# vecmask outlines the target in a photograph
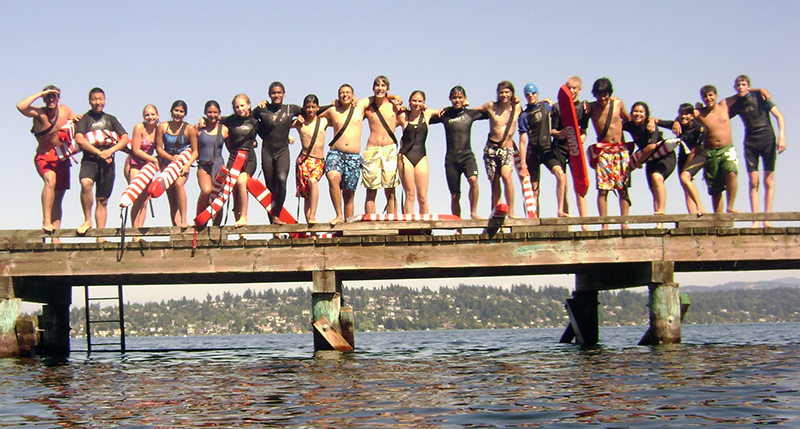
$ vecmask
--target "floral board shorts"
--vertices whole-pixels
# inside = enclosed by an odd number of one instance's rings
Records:
[[[322,178],[325,168],[325,162],[321,159],[308,156],[304,161],[296,165],[296,196],[304,198],[308,198],[309,192],[309,187],[308,180],[313,178],[317,180],[317,183]]]
[[[373,190],[383,188],[394,188],[400,185],[400,178],[398,172],[398,152],[396,144],[384,146],[365,148],[364,157],[362,163],[362,183],[366,189]]]
[[[327,154],[325,160],[325,174],[332,171],[340,173],[341,177],[341,181],[340,185],[341,189],[352,191],[356,190],[361,173],[362,157],[356,153],[346,153],[332,149]]]

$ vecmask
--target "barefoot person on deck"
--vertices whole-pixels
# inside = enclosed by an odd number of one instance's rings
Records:
[[[34,161],[37,170],[44,183],[41,199],[43,217],[42,228],[45,233],[51,233],[60,228],[62,215],[62,204],[64,193],[70,186],[70,172],[71,162],[67,159],[52,161],[45,161],[45,154],[64,144],[71,141],[71,133],[66,131],[60,132],[62,128],[78,118],[67,105],[58,105],[60,98],[60,89],[52,85],[48,85],[41,91],[25,98],[17,104],[17,108],[23,115],[32,119],[33,124],[31,132],[36,139],[38,144]],[[33,102],[42,97],[45,107],[32,106]]]
[[[324,155],[324,139],[326,130],[328,126],[328,120],[317,116],[319,108],[319,99],[315,94],[310,94],[305,97],[301,115],[303,119],[295,124],[300,137],[302,148],[296,162],[296,195],[304,199],[304,214],[308,225],[316,224],[316,214],[319,196],[319,183],[324,173],[325,168]]]
[[[736,96],[732,96],[717,103],[717,89],[711,85],[706,85],[701,88],[700,92],[705,108],[698,103],[699,110],[695,110],[695,118],[707,129],[704,138],[704,147],[707,160],[704,167],[705,176],[715,213],[720,213],[724,211],[730,213],[737,213],[734,206],[737,191],[738,165],[738,159],[732,140],[731,129],[729,117],[729,105],[735,101]],[[722,191],[726,194],[727,204],[723,207]]]

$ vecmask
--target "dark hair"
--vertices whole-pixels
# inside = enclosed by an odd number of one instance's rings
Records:
[[[497,92],[498,92],[503,89],[508,89],[512,92],[512,96],[515,92],[515,90],[513,85],[510,81],[506,80],[503,80],[497,84]]]
[[[684,103],[679,106],[678,114],[679,113],[680,115],[687,114],[694,114],[694,107],[692,104],[688,103]]]
[[[92,94],[96,93],[100,93],[104,95],[105,95],[104,91],[102,89],[98,87],[93,87],[89,92],[89,96],[90,98]]]
[[[632,105],[631,110],[631,115],[632,113],[634,108],[638,106],[642,106],[644,108],[645,112],[645,119],[649,118],[650,116],[650,112],[649,107],[646,103],[641,101],[637,101]]]
[[[314,94],[308,94],[303,100],[303,107],[307,104],[312,103],[319,105],[319,101],[318,97]]]
[[[700,93],[702,99],[707,93],[712,92],[716,94],[718,93],[716,87],[712,85],[704,85],[702,88],[701,86]]]
[[[269,86],[268,92],[270,92],[276,87],[280,87],[283,92],[285,92],[285,88],[283,84],[282,83],[278,81],[273,81]]]
[[[219,103],[215,100],[210,100],[205,103],[203,111],[205,113],[208,109],[210,107],[215,107],[219,110],[221,111],[221,109]]]
[[[386,76],[382,75],[380,75],[376,77],[373,82],[373,89],[375,85],[380,82],[384,82],[386,84],[387,88],[387,90],[390,86],[389,80]]]
[[[50,90],[56,90],[60,95],[60,88],[59,88],[54,85],[46,85],[42,90],[42,92]]]
[[[188,107],[185,101],[181,100],[176,100],[172,105],[170,109],[170,112],[176,108],[177,107],[183,107],[186,114],[188,114]]]
[[[743,74],[736,77],[734,84],[738,83],[738,82],[743,80],[744,81],[748,84],[749,87],[750,83],[750,79],[749,76]]]
[[[452,98],[454,95],[459,93],[464,95],[466,98],[466,92],[464,88],[460,85],[457,85],[450,89],[449,98]]]
[[[592,94],[596,97],[600,94],[606,94],[613,95],[613,86],[610,80],[606,77],[601,77],[603,78],[598,79],[594,82],[592,90]]]
[[[348,83],[344,83],[339,87],[339,91],[341,91],[342,88],[346,87],[351,89],[351,91],[354,91],[353,87],[349,84]]]
[[[415,94],[419,94],[423,97],[423,101],[427,100],[426,99],[426,95],[424,91],[420,90],[415,90],[410,94],[409,99],[415,95]]]

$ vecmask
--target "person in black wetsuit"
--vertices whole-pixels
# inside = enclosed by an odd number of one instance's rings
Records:
[[[240,227],[247,224],[248,195],[247,186],[247,181],[255,172],[257,165],[257,160],[254,150],[257,144],[255,139],[259,123],[257,119],[252,116],[250,98],[244,94],[239,94],[233,98],[232,104],[235,114],[228,116],[222,120],[222,124],[228,128],[229,138],[225,141],[229,154],[227,168],[231,168],[239,150],[247,150],[247,159],[238,178],[234,191],[234,212],[236,220],[235,226]]]
[[[728,112],[730,119],[737,115],[742,119],[745,129],[744,150],[746,165],[749,177],[749,192],[751,212],[758,212],[758,190],[759,186],[758,159],[762,159],[764,171],[765,205],[765,212],[771,212],[774,193],[774,171],[777,155],[786,149],[784,119],[777,107],[768,99],[768,95],[760,90],[750,88],[750,78],[745,75],[739,75],[735,81],[734,88],[737,92],[735,101],[730,107]],[[777,140],[771,122],[770,114],[775,117],[778,123],[778,130],[779,134]],[[770,226],[769,222],[764,222],[764,226]],[[759,226],[757,221],[752,226]]]
[[[560,166],[551,167],[545,163],[545,154],[552,152],[550,134],[550,111],[552,103],[549,99],[539,102],[537,86],[529,82],[524,88],[524,94],[528,103],[525,110],[520,113],[518,121],[518,131],[520,135],[520,176],[529,175],[536,201],[536,212],[539,213],[539,197],[540,167],[543,163],[549,168],[556,178],[557,184],[557,201],[558,215],[562,216],[564,195],[566,191],[566,176]]]
[[[650,118],[649,108],[646,103],[640,101],[633,104],[630,115],[632,119],[624,123],[622,129],[630,134],[638,150],[645,154],[642,159],[646,159],[650,154],[657,149],[657,145],[663,140],[661,131],[656,128],[653,132],[647,130],[647,123]],[[674,151],[662,157],[646,162],[646,175],[653,198],[654,214],[660,215],[665,213],[666,199],[666,190],[664,182],[674,170],[676,165],[676,156]],[[639,168],[632,156],[630,168]]]
[[[289,149],[289,132],[296,117],[301,114],[302,110],[300,106],[283,103],[285,92],[283,84],[279,82],[273,82],[269,88],[270,103],[265,106],[259,105],[252,113],[259,121],[258,134],[262,141],[261,157],[262,169],[266,186],[273,195],[272,213],[268,213],[271,223],[284,223],[277,217],[283,208],[287,192],[287,179],[291,165]]]
[[[466,93],[463,87],[457,85],[451,89],[449,97],[452,106],[444,110],[441,116],[431,118],[430,124],[440,123],[444,124],[447,148],[445,159],[445,169],[448,186],[451,196],[451,213],[461,217],[460,195],[461,197],[460,180],[461,173],[467,178],[469,185],[470,216],[474,219],[481,219],[477,214],[477,206],[479,194],[477,177],[478,173],[478,167],[471,145],[471,128],[474,121],[489,119],[488,113],[481,112],[466,108],[467,104]]]
[[[429,167],[425,144],[428,132],[428,125],[432,117],[438,114],[438,110],[430,109],[425,106],[426,97],[424,92],[416,89],[409,98],[409,109],[398,117],[403,128],[402,145],[400,151],[401,158],[400,167],[400,174],[405,194],[405,200],[403,207],[403,214],[412,214],[414,210],[415,199],[419,201],[419,214],[425,214],[429,213],[427,194],[429,181]]]
[[[555,173],[559,168],[566,175],[566,169],[569,162],[569,150],[566,132],[562,121],[559,103],[555,103],[551,112],[551,122],[552,150],[544,154],[542,162]],[[565,82],[571,93],[580,129],[581,141],[586,141],[586,136],[590,115],[586,115],[586,101],[579,101],[579,95],[582,89],[582,80],[577,76],[572,76]],[[587,215],[587,209],[586,198],[576,192],[576,202],[579,216],[583,217]],[[569,206],[567,194],[568,183],[565,179],[563,199],[563,208],[560,208],[559,216],[564,215],[569,216]],[[588,230],[588,225],[582,225],[582,230]]]
[[[689,103],[680,104],[677,121],[663,120],[655,121],[659,127],[672,129],[683,142],[680,146],[678,157],[678,170],[680,174],[680,181],[685,193],[687,210],[691,214],[704,214],[705,210],[700,200],[699,193],[693,182],[693,177],[705,166],[706,158],[703,143],[705,128],[694,119],[694,106]],[[679,126],[675,127],[677,122]]]

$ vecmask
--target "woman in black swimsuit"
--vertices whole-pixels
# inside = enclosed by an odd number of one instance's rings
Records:
[[[403,207],[403,214],[412,214],[414,210],[415,199],[419,201],[419,214],[425,214],[429,213],[427,194],[429,182],[429,166],[425,147],[428,131],[429,122],[432,116],[437,115],[438,111],[425,107],[425,93],[419,89],[411,93],[409,101],[409,109],[398,117],[404,130],[401,142],[399,170],[405,195],[405,200]]]
[[[247,159],[242,169],[233,193],[234,201],[234,212],[236,220],[235,226],[240,227],[247,224],[248,195],[247,186],[247,181],[253,174],[257,166],[257,161],[254,150],[256,143],[255,138],[258,127],[258,121],[251,113],[251,105],[249,97],[244,94],[239,94],[233,99],[232,104],[235,114],[225,118],[222,122],[228,129],[229,138],[225,141],[229,154],[227,167],[231,168],[239,150],[247,150]]]

